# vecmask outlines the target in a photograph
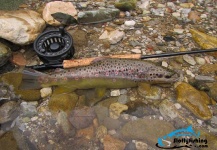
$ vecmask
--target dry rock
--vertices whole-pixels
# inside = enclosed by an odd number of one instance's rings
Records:
[[[122,40],[122,39],[125,35],[126,34],[122,31],[116,30],[109,32],[106,30],[107,31],[103,31],[105,32],[98,38],[102,40],[105,39],[107,39],[110,43],[111,44],[115,44]]]
[[[0,11],[0,37],[7,40],[20,45],[24,45],[32,43],[43,30],[45,27],[45,22],[37,12],[30,10],[19,10],[15,11]]]
[[[55,2],[51,2],[47,3],[43,11],[43,18],[48,24],[56,26],[61,25],[61,23],[54,19],[51,15],[52,14],[59,12],[60,12],[73,16],[73,17],[77,15],[77,10],[76,10],[74,5],[70,2],[54,1]]]
[[[48,88],[42,88],[40,91],[42,99],[43,98],[44,98],[51,95],[52,93],[52,88],[50,87],[46,87]]]

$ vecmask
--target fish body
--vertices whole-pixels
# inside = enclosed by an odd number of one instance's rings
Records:
[[[75,68],[65,69],[57,73],[51,74],[52,75],[43,74],[36,72],[24,72],[23,81],[21,87],[31,89],[43,87],[54,86],[63,86],[73,89],[71,90],[79,89],[100,88],[98,87],[109,88],[121,88],[134,87],[138,85],[138,83],[143,82],[154,84],[159,83],[172,83],[178,80],[178,75],[173,71],[150,62],[141,60],[125,59],[105,59],[101,60],[97,60],[88,66],[79,67]]]

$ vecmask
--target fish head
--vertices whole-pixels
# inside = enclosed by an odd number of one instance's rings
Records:
[[[151,82],[156,83],[173,83],[179,80],[179,75],[174,71],[166,68],[158,67],[150,71],[148,71],[148,78]]]

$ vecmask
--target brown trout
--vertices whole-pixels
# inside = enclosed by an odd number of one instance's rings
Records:
[[[81,89],[100,88],[120,88],[137,87],[138,83],[143,82],[152,84],[167,83],[172,83],[178,80],[178,75],[173,71],[150,62],[141,60],[125,59],[111,59],[107,59],[99,60],[94,61],[91,65],[87,66],[79,67],[75,68],[65,69],[57,73],[54,73],[50,75],[41,73],[36,71],[32,71],[26,70],[23,73],[23,77],[21,85],[21,89],[36,89],[44,87],[55,86],[59,86],[72,89],[71,90]]]

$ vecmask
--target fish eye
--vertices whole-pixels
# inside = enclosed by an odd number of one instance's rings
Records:
[[[170,75],[166,75],[165,78],[167,78],[167,79],[172,77]]]

